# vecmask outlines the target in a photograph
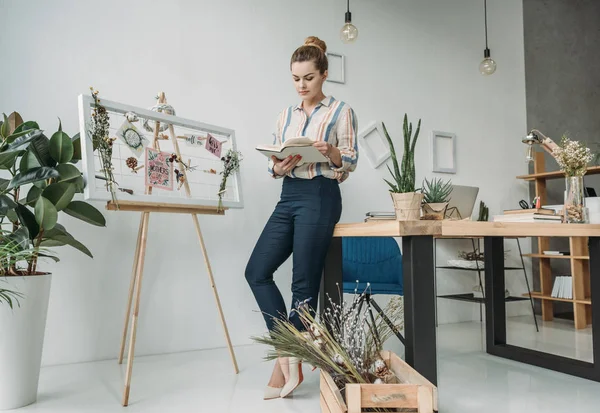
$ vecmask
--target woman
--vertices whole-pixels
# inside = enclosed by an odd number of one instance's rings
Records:
[[[298,136],[305,136],[314,140],[314,147],[328,158],[328,162],[298,164],[301,159],[297,156],[280,160],[274,157],[269,162],[269,173],[275,178],[283,178],[281,197],[257,242],[246,268],[245,275],[270,332],[274,327],[274,316],[286,320],[286,307],[281,294],[273,280],[273,273],[293,254],[292,308],[305,301],[313,311],[317,304],[322,270],[335,225],[339,221],[342,209],[339,186],[357,166],[358,150],[356,139],[357,121],[354,111],[347,104],[323,93],[322,88],[328,74],[328,63],[325,42],[311,35],[292,55],[290,64],[293,81],[302,102],[282,111],[277,120],[274,144],[280,145],[287,139]],[[283,357],[276,360],[272,376],[265,392],[265,399],[284,397],[291,393],[303,380],[300,361]],[[295,312],[291,310],[289,320],[300,332],[305,329]]]

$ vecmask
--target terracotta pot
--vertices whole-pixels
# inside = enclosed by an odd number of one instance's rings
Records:
[[[449,203],[445,202],[443,203],[427,203],[423,204],[423,217],[420,219],[427,220],[443,220],[445,217],[447,208]]]
[[[391,193],[392,198],[396,215],[396,220],[399,221],[420,220],[421,205],[424,195],[416,192],[410,192],[408,193]]]

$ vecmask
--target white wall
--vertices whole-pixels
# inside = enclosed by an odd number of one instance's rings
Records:
[[[59,116],[68,134],[78,131],[77,96],[93,85],[104,98],[143,107],[152,106],[157,91],[164,91],[180,116],[233,128],[245,157],[242,168],[246,208],[217,218],[200,218],[233,344],[251,343],[250,335],[263,334],[265,327],[243,275],[246,261],[278,197],[281,185],[267,176],[264,158],[252,149],[258,143],[269,142],[276,115],[284,107],[297,102],[289,72],[289,57],[308,35],[316,35],[327,41],[329,50],[347,55],[346,85],[327,83],[326,92],[350,103],[357,112],[361,129],[374,120],[383,120],[395,141],[400,145],[402,116],[406,111],[413,122],[422,117],[422,132],[416,152],[417,180],[432,176],[429,139],[431,129],[455,132],[458,139],[458,174],[451,176],[454,183],[481,186],[480,196],[489,206],[492,215],[526,197],[527,187],[514,177],[527,171],[520,137],[526,129],[521,0],[493,1],[488,5],[490,45],[499,70],[492,77],[482,77],[476,70],[484,52],[482,2],[474,0],[357,0],[351,1],[353,20],[361,32],[357,44],[344,46],[337,37],[346,12],[344,0],[183,1],[108,1],[96,2],[3,0],[0,4],[2,69],[0,80],[0,111],[19,111],[25,118],[37,120],[45,130],[55,130]],[[44,267],[54,273],[43,362],[47,365],[117,357],[139,218],[134,212],[106,212],[107,228],[89,227],[65,216],[62,220],[69,230],[94,252],[94,261],[65,246],[59,250],[61,262]],[[136,355],[225,346],[200,252],[189,216],[151,215]],[[389,210],[392,204],[384,182],[385,169],[373,170],[364,156],[356,172],[343,186],[343,222],[361,221],[368,210]],[[479,319],[477,305],[439,300],[440,322]],[[470,290],[475,278],[469,274],[439,274],[438,294]],[[290,262],[277,273],[277,281],[289,303]],[[527,313],[527,305],[511,305],[509,310]],[[523,282],[508,285],[525,292]],[[447,251],[454,254],[457,243]]]

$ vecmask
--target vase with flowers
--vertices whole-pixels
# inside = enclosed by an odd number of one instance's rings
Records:
[[[588,223],[588,218],[587,209],[585,205],[585,198],[583,178],[587,171],[587,165],[593,159],[593,155],[590,149],[580,142],[571,140],[564,134],[561,139],[560,145],[554,149],[552,153],[565,175],[564,217],[564,223]]]

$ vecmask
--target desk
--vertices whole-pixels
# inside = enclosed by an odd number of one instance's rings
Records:
[[[430,381],[437,386],[437,349],[435,318],[435,297],[433,247],[433,237],[480,237],[484,238],[485,260],[486,334],[486,350],[489,354],[600,382],[600,305],[592,305],[593,363],[589,363],[535,350],[506,344],[506,313],[504,297],[505,286],[504,275],[504,237],[523,237],[536,236],[559,237],[577,236],[588,237],[591,295],[600,301],[600,224],[564,224],[452,221],[374,221],[361,223],[337,224],[325,264],[319,302],[321,313],[327,307],[329,300],[341,305],[342,297],[339,293],[342,288],[342,237],[369,237],[374,236],[401,237],[403,258],[405,333],[405,357],[407,362]]]

